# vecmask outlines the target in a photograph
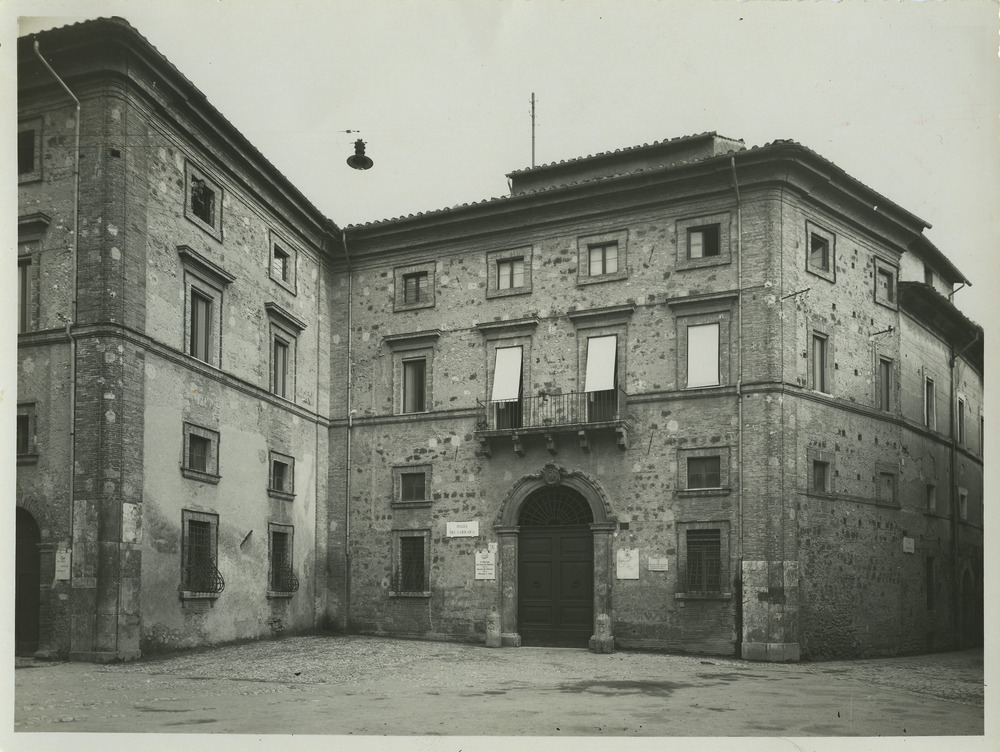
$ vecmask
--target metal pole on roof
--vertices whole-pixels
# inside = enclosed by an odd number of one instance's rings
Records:
[[[531,143],[531,167],[535,168],[535,93],[532,91],[531,98],[531,136],[532,140]]]

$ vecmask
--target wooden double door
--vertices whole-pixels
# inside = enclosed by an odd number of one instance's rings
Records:
[[[521,528],[518,540],[518,629],[523,646],[587,647],[593,632],[593,534],[588,525],[557,526]]]

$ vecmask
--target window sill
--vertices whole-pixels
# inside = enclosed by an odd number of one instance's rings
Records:
[[[277,489],[267,488],[267,494],[269,497],[291,502],[296,498],[294,493],[285,492]]]
[[[814,267],[807,265],[806,270],[809,273],[813,275],[824,279],[832,283],[836,283],[836,277],[834,269],[829,270],[825,270],[821,268]]]
[[[711,256],[698,259],[684,259],[678,262],[676,267],[676,271],[682,271],[728,265],[732,264],[732,256],[726,253],[725,255]]]
[[[675,600],[715,600],[720,601],[732,599],[732,593],[719,592],[717,593],[674,593]]]
[[[210,601],[214,601],[220,597],[221,593],[215,593],[185,590],[181,590],[179,596],[182,601],[186,601],[190,600],[195,601],[203,600]]]
[[[295,283],[285,281],[271,274],[270,279],[293,296],[297,295],[297,289]]]
[[[189,479],[211,484],[215,485],[219,483],[222,476],[215,474],[196,470],[182,466],[180,469],[182,476]]]
[[[500,298],[513,296],[530,294],[532,290],[530,286],[524,286],[516,288],[496,289],[487,289],[487,299]]]
[[[294,596],[295,592],[293,591],[282,591],[266,590],[266,597],[269,599],[290,599]]]
[[[837,493],[826,491],[820,491],[812,489],[809,489],[804,493],[808,496],[832,500],[836,500],[838,497]]]
[[[624,272],[616,272],[616,273],[594,276],[578,276],[577,283],[578,286],[603,283],[604,282],[618,281],[627,279],[627,274]]]
[[[433,504],[432,500],[411,500],[407,501],[395,500],[390,502],[390,507],[394,509],[411,509],[430,508]]]
[[[25,465],[32,465],[37,464],[39,457],[39,453],[26,453],[24,454],[18,454],[16,463],[18,466]]]
[[[389,591],[388,595],[391,598],[430,598],[431,594],[431,591],[415,592],[405,592]]]
[[[427,301],[421,301],[409,303],[397,303],[394,307],[394,312],[401,312],[431,308],[435,307],[435,300],[429,300]]]
[[[898,304],[894,301],[888,301],[876,298],[875,301],[876,304],[891,310],[898,310]]]
[[[676,493],[678,497],[701,497],[724,496],[728,495],[732,492],[730,487],[718,487],[714,488],[682,489],[678,489]]]

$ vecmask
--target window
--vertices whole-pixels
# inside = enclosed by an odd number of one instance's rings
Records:
[[[588,422],[600,422],[614,419],[617,413],[617,359],[618,335],[590,336],[587,341],[587,349],[584,391],[587,396]]]
[[[958,490],[959,512],[959,520],[968,520],[968,494],[967,489],[961,488]]]
[[[925,578],[926,600],[926,609],[930,611],[935,609],[935,592],[936,588],[935,575],[935,564],[934,557],[927,556],[925,560]]]
[[[498,251],[487,252],[487,298],[501,297],[531,293],[531,278],[532,246]]]
[[[892,360],[880,357],[879,362],[878,391],[879,389],[879,408],[884,411],[892,411],[893,407],[892,382],[893,368],[893,364]]]
[[[877,482],[877,500],[895,504],[896,500],[896,474],[888,472],[879,472]]]
[[[688,259],[695,259],[720,256],[719,225],[709,225],[688,229]]]
[[[689,325],[687,329],[687,388],[720,385],[719,352],[719,344],[720,326],[716,323],[711,324]]]
[[[268,585],[269,595],[281,594],[288,595],[298,590],[299,582],[294,572],[293,563],[293,526],[269,523],[268,527],[269,539],[269,568]]]
[[[188,595],[217,595],[223,591],[225,582],[217,567],[218,515],[182,509],[182,589]]]
[[[194,289],[191,296],[190,330],[190,354],[197,359],[208,362],[210,358],[212,333],[212,298]]]
[[[185,175],[186,179],[185,216],[200,228],[220,241],[222,240],[222,189],[217,183],[201,170],[189,162],[185,165]]]
[[[184,477],[205,482],[216,483],[220,480],[219,472],[218,455],[219,436],[218,432],[189,423],[184,423],[183,428],[184,439],[183,456],[181,471]]]
[[[269,302],[264,305],[270,321],[270,391],[276,396],[293,401],[295,400],[295,353],[298,335],[306,328],[305,322],[275,303]]]
[[[936,512],[937,507],[936,498],[936,486],[932,484],[927,484],[925,493],[926,505],[926,511],[931,512]]]
[[[403,311],[434,307],[435,303],[435,262],[429,262],[403,267],[397,267],[394,271],[395,292],[394,299],[394,311]]]
[[[18,178],[19,183],[40,180],[42,176],[42,122],[41,118],[34,118],[29,120],[18,123],[17,154]]]
[[[18,333],[24,333],[32,330],[32,308],[31,304],[32,294],[32,258],[29,254],[18,257]]]
[[[424,412],[426,408],[426,358],[413,358],[403,361],[403,405],[402,412],[409,413]]]
[[[627,269],[626,258],[627,230],[622,230],[578,238],[578,284],[590,284],[626,278]]]
[[[687,566],[686,593],[702,593],[719,592],[721,588],[721,531],[717,529],[688,529],[686,533],[686,562]]]
[[[931,429],[936,429],[936,417],[935,390],[934,379],[929,377],[925,377],[924,402],[924,424]]]
[[[979,428],[979,450],[981,456],[985,456],[985,420],[983,415],[980,415]]]
[[[875,259],[875,301],[880,304],[892,308],[896,308],[896,272],[895,268],[884,262],[879,259]]]
[[[812,481],[811,490],[820,493],[830,493],[830,463],[822,460],[813,460],[812,467]]]
[[[813,332],[810,383],[813,390],[829,394],[828,371],[828,335]]]
[[[500,429],[521,428],[522,420],[521,398],[522,394],[522,347],[518,346],[496,347],[495,354],[491,400],[493,409],[494,427]]]
[[[297,253],[291,244],[287,242],[272,231],[270,235],[270,248],[269,271],[270,278],[291,293],[296,295],[296,265]]]
[[[400,473],[400,501],[412,501],[425,500],[425,476],[423,472],[417,473]]]
[[[430,492],[432,475],[432,465],[405,465],[392,468],[393,484],[393,491],[390,505],[394,508],[422,508],[431,506]]]
[[[957,442],[963,446],[965,443],[965,400],[960,397],[957,401],[957,410],[956,412],[957,424],[956,428],[957,432]]]
[[[32,403],[22,403],[17,405],[16,428],[16,445],[17,465],[34,464],[38,460],[36,437],[37,430],[36,413],[36,405]]]
[[[836,238],[834,233],[808,220],[805,229],[805,268],[809,273],[823,278],[830,282],[836,283]]]
[[[933,286],[933,280],[934,278],[932,269],[925,263],[923,268],[924,278],[924,284],[929,286]]]
[[[558,424],[614,421],[622,418],[620,410],[625,393],[624,387],[627,326],[636,306],[630,304],[569,312],[569,317],[577,331],[577,380],[582,396],[561,398],[549,394],[538,406],[532,420],[550,421]]]
[[[392,574],[393,594],[397,596],[430,596],[429,573],[429,530],[399,530],[393,532],[393,569]]]
[[[704,457],[687,457],[687,489],[721,488],[721,467],[720,456],[706,456]]]
[[[269,451],[269,466],[268,495],[272,497],[290,501],[294,500],[294,469],[295,461],[294,457],[273,451]]]
[[[236,278],[205,257],[187,246],[182,245],[177,248],[183,271],[185,301],[185,327],[183,335],[184,351],[194,358],[218,367],[221,363],[221,335],[223,291]]]
[[[290,257],[281,247],[276,244],[273,247],[271,272],[274,277],[281,281],[288,282],[290,278]]]

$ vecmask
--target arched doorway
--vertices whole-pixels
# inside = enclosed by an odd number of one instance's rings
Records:
[[[40,578],[41,570],[39,545],[41,541],[40,529],[32,515],[27,511],[19,507],[16,511],[15,601],[15,650],[17,655],[29,655],[34,653],[39,647]]]
[[[518,517],[519,534],[518,553],[518,629],[523,645],[586,647],[593,632],[593,605],[594,557],[591,507],[581,493],[565,486],[546,486],[533,491],[522,503]]]

